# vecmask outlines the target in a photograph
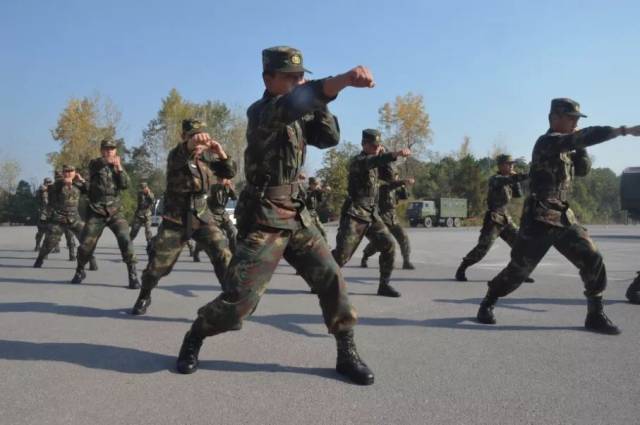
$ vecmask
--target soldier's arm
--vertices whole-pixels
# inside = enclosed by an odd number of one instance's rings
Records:
[[[548,141],[544,146],[544,150],[556,153],[573,151],[573,150],[586,148],[612,139],[625,134],[633,128],[620,127],[616,128],[608,126],[593,126],[581,129],[570,134],[554,134],[549,137]]]
[[[355,161],[357,165],[363,167],[367,169],[371,169],[380,167],[384,167],[389,165],[397,159],[398,155],[396,152],[387,152],[377,155],[363,155],[356,157]]]
[[[570,155],[574,165],[575,174],[578,176],[586,176],[590,172],[592,164],[586,149],[578,149]]]
[[[124,169],[123,167],[120,171],[115,173],[115,175],[116,183],[119,189],[123,190],[128,188],[130,183],[130,180],[128,175]]]
[[[325,106],[320,110],[313,112],[313,118],[306,123],[307,144],[323,149],[338,145],[340,138],[340,132],[337,117],[330,113],[327,107]]]
[[[301,118],[305,115],[326,108],[327,103],[335,99],[337,95],[332,97],[328,96],[324,93],[323,87],[326,80],[312,80],[298,86],[293,89],[290,93],[276,97],[262,112],[260,118],[266,127],[273,123],[289,124]]]
[[[230,187],[228,188],[229,192],[229,199],[233,200],[237,200],[237,195],[234,189]]]
[[[216,176],[229,179],[233,178],[236,174],[237,170],[237,163],[228,156],[224,159],[219,158],[209,151],[205,151],[201,156],[202,160],[207,163]]]

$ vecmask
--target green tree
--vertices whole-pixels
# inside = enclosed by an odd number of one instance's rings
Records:
[[[349,164],[350,159],[359,153],[359,147],[351,143],[343,143],[336,147],[328,150],[323,154],[322,168],[317,171],[316,176],[323,182],[325,186],[330,186],[331,192],[329,193],[327,201],[320,212],[324,216],[333,218],[338,216],[343,202],[347,195]]]
[[[15,193],[9,196],[10,198],[7,212],[8,220],[13,223],[34,224],[38,215],[38,205],[29,183],[23,180],[18,183]]]

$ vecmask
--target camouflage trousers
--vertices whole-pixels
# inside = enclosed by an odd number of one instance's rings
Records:
[[[408,236],[406,232],[400,223],[394,222],[396,223],[385,222],[386,226],[390,232],[394,237],[398,243],[400,247],[401,254],[405,262],[410,262],[410,244]],[[367,258],[374,255],[378,250],[375,245],[371,240],[366,246],[363,253],[364,257]]]
[[[584,294],[588,297],[595,297],[600,296],[606,287],[607,280],[605,267],[602,256],[589,236],[585,228],[577,224],[566,227],[556,227],[540,222],[534,222],[528,225],[523,225],[519,232],[511,252],[511,261],[501,272],[488,283],[489,289],[488,296],[503,297],[516,290],[531,273],[550,248],[554,247],[573,264],[578,268],[585,288]]]
[[[44,220],[39,220],[37,224],[37,232],[35,237],[36,243],[36,248],[40,249],[42,240],[46,237],[46,235],[49,230],[49,225],[48,221]],[[76,244],[75,245],[74,235],[71,230],[65,228],[64,233],[66,241],[66,245],[69,250],[75,250]],[[59,248],[59,237],[58,242],[54,248]]]
[[[67,245],[71,259],[71,254],[75,255],[75,251],[76,247],[75,243],[74,236],[80,240],[81,234],[85,223],[79,218],[70,223],[66,223],[54,221],[49,223],[47,227],[47,231],[41,248],[39,252],[39,257],[43,259],[55,248],[59,245],[60,240],[63,234],[64,234],[67,241]]]
[[[78,249],[78,268],[83,268],[93,255],[99,239],[103,232],[105,227],[109,227],[115,236],[120,250],[123,262],[127,264],[132,264],[137,262],[133,245],[129,237],[129,228],[128,223],[121,213],[106,217],[89,210],[88,216],[80,236],[80,246]]]
[[[191,235],[185,235],[185,226],[166,220],[162,221],[157,234],[152,240],[148,263],[142,274],[142,289],[148,291],[156,287],[160,279],[170,273],[179,257],[182,250],[187,241],[192,238],[203,248],[209,257],[219,282],[222,284],[232,255],[225,236],[219,228],[212,222],[205,224],[197,220]]]
[[[389,278],[394,267],[395,255],[395,245],[392,236],[387,227],[382,221],[376,220],[369,222],[357,219],[351,216],[344,214],[341,219],[336,240],[336,246],[332,253],[337,263],[342,267],[348,262],[365,236],[373,245],[376,252],[380,252],[379,263],[380,274],[381,278]]]
[[[138,215],[134,215],[133,221],[131,225],[130,235],[129,236],[131,241],[134,241],[141,227],[144,227],[146,241],[148,244],[153,237],[151,226],[151,221],[149,216],[139,217]]]
[[[47,230],[47,221],[45,220],[38,220],[37,225],[37,232],[35,237],[36,245],[36,249],[39,249],[41,245],[42,238],[46,236]]]
[[[483,259],[487,254],[497,238],[499,237],[505,241],[512,249],[514,245],[518,234],[518,229],[510,220],[505,224],[499,224],[492,220],[490,216],[486,216],[483,223],[477,245],[463,258],[464,264],[468,266],[475,264]]]
[[[310,215],[312,219],[314,224],[317,228],[319,232],[322,236],[324,240],[328,242],[326,231],[317,213],[310,213]]]
[[[219,215],[214,215],[214,221],[216,225],[219,229],[223,231],[226,236],[228,242],[229,248],[232,254],[235,252],[236,246],[237,231],[235,226],[227,214],[221,216]],[[196,258],[203,249],[201,244],[197,243],[195,247],[195,250],[192,255]]]
[[[239,327],[244,319],[254,312],[281,258],[291,264],[318,296],[325,323],[329,332],[333,334],[351,329],[355,324],[357,317],[355,310],[349,302],[346,285],[339,266],[332,257],[327,244],[314,226],[294,230],[282,230],[264,227],[254,228],[238,241],[237,249],[231,261],[225,281],[225,291],[215,299],[198,310],[198,317],[191,330],[200,335],[211,336]]]

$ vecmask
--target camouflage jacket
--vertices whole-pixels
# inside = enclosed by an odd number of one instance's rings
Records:
[[[509,175],[496,174],[489,179],[488,185],[487,204],[488,208],[487,215],[490,220],[498,224],[504,225],[511,222],[511,218],[507,211],[507,207],[510,201],[514,197],[518,198],[522,196],[522,190],[519,182],[528,179],[528,174],[517,173]]]
[[[379,212],[382,219],[386,224],[393,225],[397,224],[396,208],[400,200],[404,200],[408,199],[408,195],[406,187],[406,181],[402,180],[396,180],[382,183],[379,188],[379,200],[378,204],[379,208]]]
[[[169,152],[167,162],[167,184],[164,199],[164,212],[163,219],[179,224],[187,226],[190,219],[194,216],[203,223],[209,223],[213,218],[212,214],[207,205],[207,194],[211,186],[215,181],[215,176],[226,178],[234,178],[236,171],[236,164],[229,156],[226,160],[222,160],[209,151],[204,151],[197,159],[188,149],[186,143],[181,143]]]
[[[49,216],[48,201],[48,189],[50,186],[41,185],[37,190],[35,195],[38,203],[38,208],[39,220],[44,221],[48,220]]]
[[[129,177],[124,169],[120,172],[116,172],[115,167],[107,162],[102,158],[97,158],[90,161],[88,169],[89,173],[89,206],[91,210],[98,214],[106,217],[117,214],[121,208],[121,192],[129,187]]]
[[[56,223],[67,224],[71,224],[80,218],[78,209],[81,195],[88,193],[89,188],[87,183],[76,180],[70,185],[65,184],[63,180],[58,180],[49,187],[49,204],[51,212],[51,220]]]
[[[226,214],[226,206],[229,200],[236,200],[237,198],[236,194],[233,188],[217,183],[211,186],[207,200],[208,205],[213,214],[220,216]]]
[[[563,227],[576,223],[577,221],[567,202],[568,192],[575,175],[586,175],[591,167],[585,148],[611,139],[616,136],[615,128],[606,126],[595,126],[585,128],[570,134],[554,133],[550,130],[539,138],[534,146],[530,171],[530,188],[531,194],[525,203],[523,214],[523,220],[543,222],[555,226]]]
[[[307,144],[323,149],[338,145],[340,135],[337,119],[329,111],[326,104],[332,100],[323,94],[323,80],[307,82],[295,88],[288,94],[275,96],[265,91],[262,98],[248,108],[247,147],[244,154],[247,185],[240,195],[235,212],[239,230],[247,231],[256,224],[279,229],[288,229],[292,230],[312,225],[312,221],[304,202],[304,195],[300,190],[298,178],[305,160]]]
[[[309,213],[313,216],[317,216],[317,208],[325,201],[326,195],[325,191],[318,189],[312,190],[308,188],[305,192],[305,204]]]
[[[391,181],[393,173],[391,162],[395,161],[397,157],[395,153],[383,153],[379,155],[368,155],[362,152],[352,158],[349,164],[348,187],[348,195],[342,207],[342,213],[364,221],[381,220],[378,211],[378,201],[380,180],[387,181]]]
[[[151,214],[151,210],[155,201],[155,197],[153,193],[149,190],[148,194],[145,194],[144,191],[140,190],[137,195],[137,208],[134,216],[141,218],[148,218]]]

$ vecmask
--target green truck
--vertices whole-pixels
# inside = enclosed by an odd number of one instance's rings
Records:
[[[411,227],[422,225],[427,228],[434,226],[459,227],[462,225],[462,220],[468,217],[468,210],[467,199],[459,198],[442,198],[435,200],[418,200],[409,202],[406,212],[406,217]]]
[[[627,211],[629,218],[635,221],[640,221],[640,167],[628,167],[622,172],[621,179],[620,189],[621,209]]]

